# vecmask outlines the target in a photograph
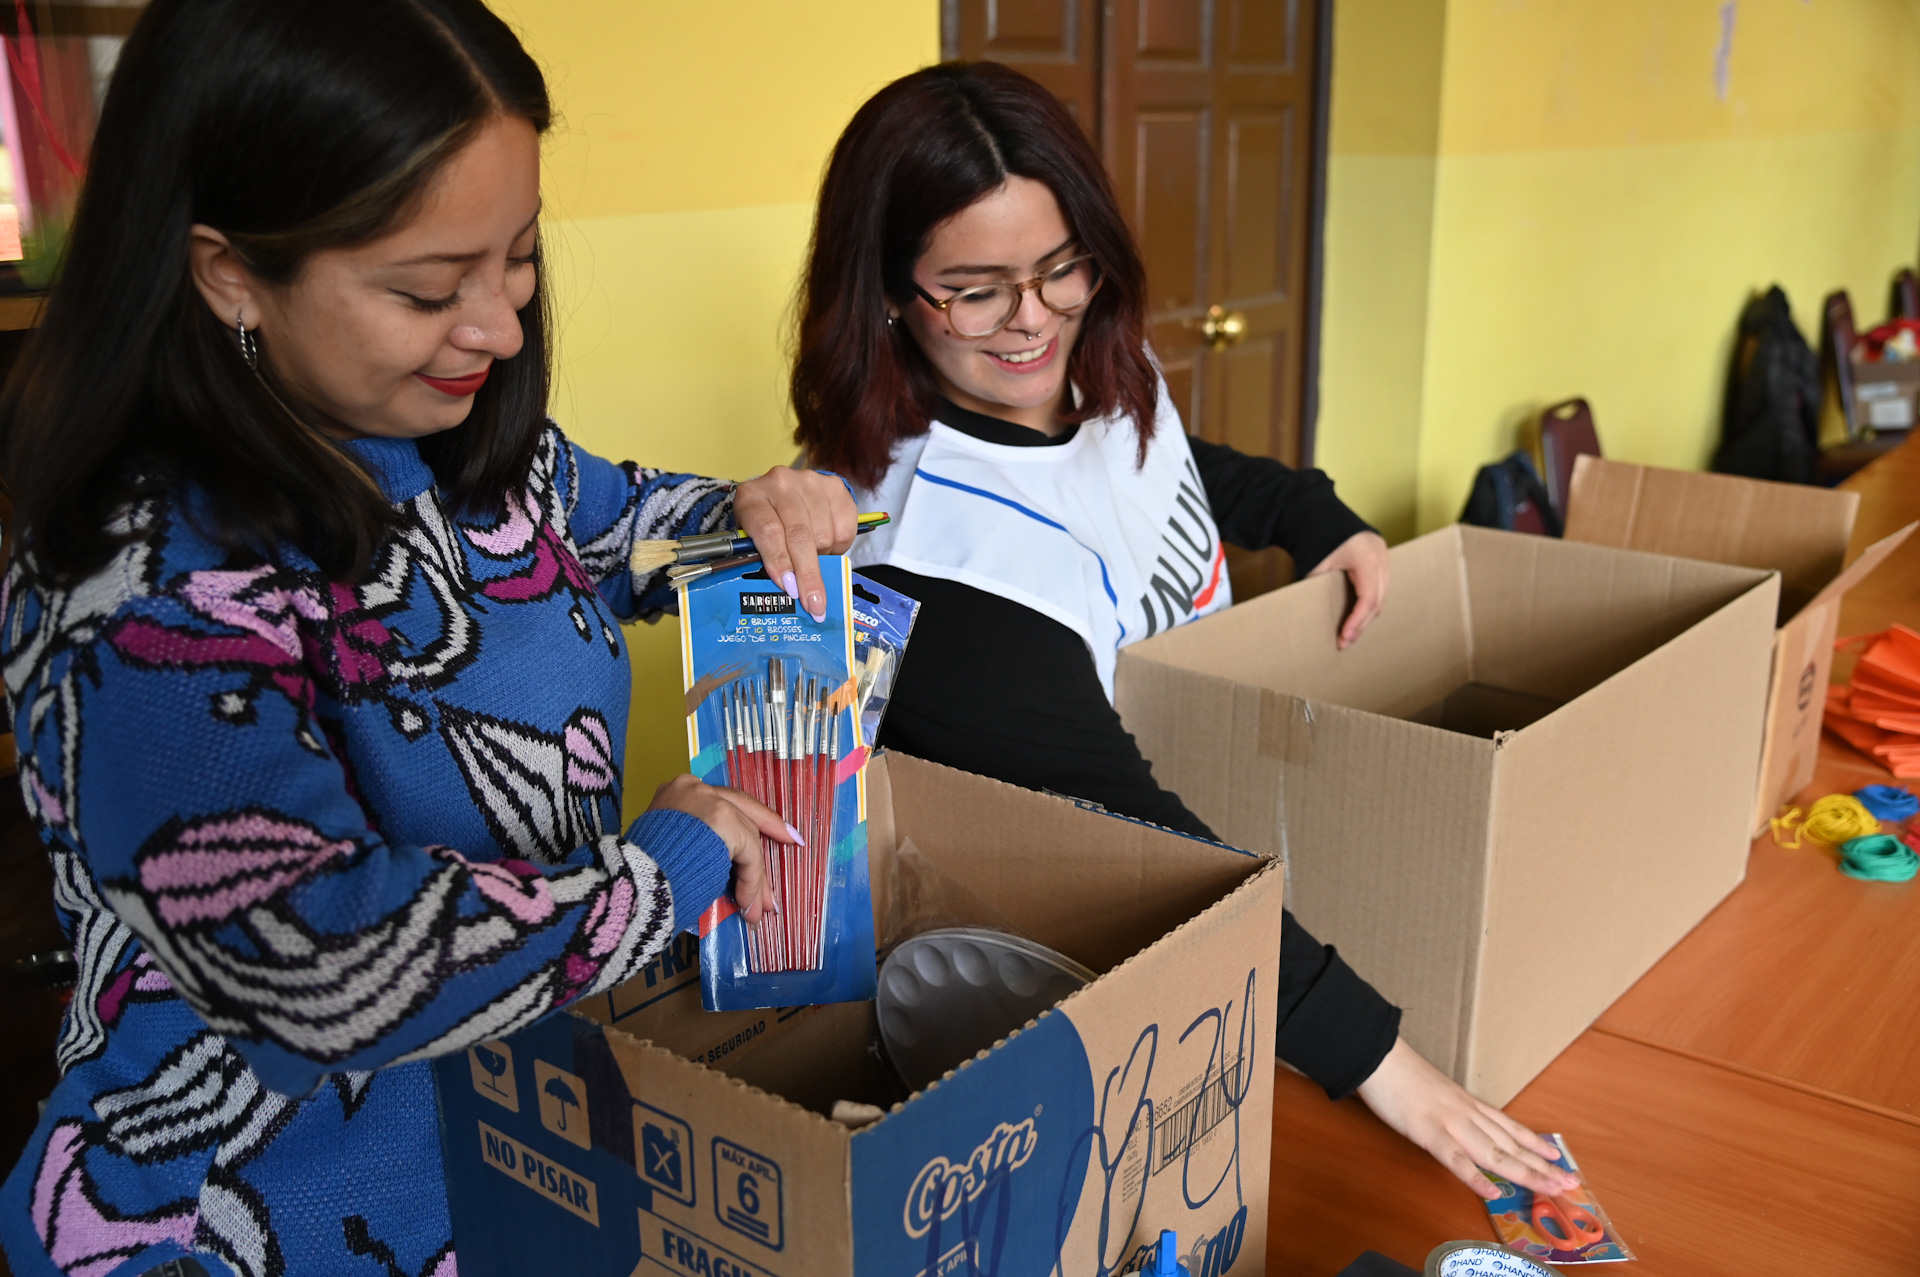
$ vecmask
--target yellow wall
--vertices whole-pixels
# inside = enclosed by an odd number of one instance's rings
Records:
[[[1749,292],[1779,281],[1811,341],[1823,294],[1847,287],[1863,320],[1881,315],[1889,276],[1920,249],[1920,0],[1737,0],[1722,95],[1715,74],[1725,0],[1337,0],[1329,181],[1326,334],[1319,458],[1363,512],[1400,537],[1456,518],[1476,467],[1515,447],[1517,427],[1544,404],[1579,393],[1591,400],[1608,455],[1662,466],[1703,467],[1717,441],[1719,408],[1733,324]]]
[[[857,3],[852,0],[731,0],[725,4],[672,4],[646,0],[496,0],[545,70],[562,118],[547,146],[544,191],[548,270],[559,322],[554,414],[574,439],[604,456],[728,477],[748,477],[794,456],[783,385],[785,332],[821,169],[835,138],[856,107],[885,82],[939,57],[938,7],[932,3]],[[676,629],[667,623],[629,627],[635,682],[627,760],[627,811],[643,809],[655,786],[686,766]]]
[[[1320,409],[1315,462],[1334,476],[1342,497],[1397,542],[1412,533],[1417,490],[1434,211],[1445,7],[1434,0],[1337,0],[1334,28],[1335,66],[1331,83]]]

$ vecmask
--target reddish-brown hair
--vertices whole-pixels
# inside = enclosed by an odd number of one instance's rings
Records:
[[[1145,269],[1098,155],[1067,109],[1037,82],[1001,64],[949,62],[914,72],[883,88],[861,107],[836,144],[824,179],[798,310],[796,354],[789,388],[798,423],[795,436],[811,462],[872,488],[885,473],[898,440],[925,432],[936,411],[938,390],[931,368],[904,326],[887,324],[887,304],[913,305],[912,271],[936,228],[1016,175],[1039,181],[1051,189],[1081,249],[1096,256],[1106,281],[1087,308],[1066,372],[1081,396],[1068,421],[1093,420],[1118,411],[1134,420],[1143,459],[1156,412],[1156,372],[1146,351]]]

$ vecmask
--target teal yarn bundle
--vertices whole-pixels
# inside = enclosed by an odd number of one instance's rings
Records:
[[[1920,855],[1892,835],[1877,834],[1854,838],[1842,844],[1840,871],[1850,877],[1866,881],[1903,882],[1913,879],[1920,870]]]
[[[1920,796],[1901,786],[1878,784],[1864,787],[1855,791],[1853,796],[1860,801],[1876,819],[1886,822],[1905,821],[1920,812]]]

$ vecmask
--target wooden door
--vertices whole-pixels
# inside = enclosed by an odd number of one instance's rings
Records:
[[[1314,31],[1312,0],[1113,0],[1108,9],[1101,125],[1104,154],[1147,261],[1152,339],[1188,429],[1206,439],[1300,465],[1312,133]],[[1292,578],[1284,554],[1233,554],[1229,558],[1236,596],[1244,599]]]
[[[1293,465],[1307,463],[1309,252],[1313,234],[1318,0],[1105,0],[1096,13],[1090,0],[944,0],[946,54],[1003,61],[1042,81],[1088,121],[1087,85],[1098,85],[1092,128],[1147,263],[1152,339],[1187,429],[1201,437]],[[1244,599],[1292,579],[1284,553],[1230,554],[1235,596]],[[1098,20],[1098,40],[1089,39],[1088,23]]]
[[[1096,138],[1100,97],[1100,10],[1097,0],[942,0],[942,57],[996,61],[1018,69],[1061,98],[1091,136]]]

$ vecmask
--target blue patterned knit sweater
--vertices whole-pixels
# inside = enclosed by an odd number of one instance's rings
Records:
[[[27,805],[52,852],[58,905],[80,968],[58,1050],[64,1078],[0,1196],[0,1237],[15,1274],[131,1275],[187,1254],[215,1273],[451,1277],[455,1270],[427,1058],[507,1033],[631,975],[726,887],[726,848],[703,823],[677,812],[652,813],[618,834],[629,667],[617,620],[658,614],[671,600],[663,576],[636,583],[625,567],[633,541],[731,526],[728,484],[613,465],[583,453],[548,428],[526,490],[502,519],[460,517],[443,505],[411,441],[355,442],[403,520],[357,586],[331,583],[295,550],[244,562],[218,551],[166,502],[127,515],[143,534],[96,575],[68,590],[35,589],[15,563],[0,594],[0,649]]]

